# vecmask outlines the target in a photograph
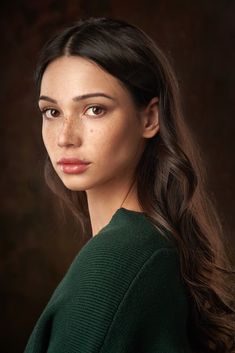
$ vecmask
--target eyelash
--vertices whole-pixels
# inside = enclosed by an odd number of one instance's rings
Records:
[[[85,111],[84,115],[86,115],[86,113],[89,109],[93,108],[97,108],[102,109],[102,113],[101,114],[97,114],[91,115],[90,116],[94,117],[96,116],[98,117],[102,115],[106,112],[106,110],[103,106],[99,105],[92,105],[88,107],[87,107]],[[58,118],[56,117],[52,117],[50,118],[46,116],[46,113],[49,111],[53,111],[53,110],[57,112],[58,113],[59,111],[58,110],[54,108],[48,108],[50,107],[46,108],[45,108],[41,110],[42,116],[44,118],[48,120],[52,120]],[[87,115],[89,116],[89,114]]]
[[[58,112],[58,110],[53,108],[45,108],[41,110],[42,116],[44,118],[48,120],[51,120],[55,118],[48,118],[46,115],[47,112],[50,111],[54,110],[54,111]]]
[[[95,114],[91,116],[95,117],[93,116],[99,116],[104,114],[106,110],[105,109],[103,106],[99,105],[92,105],[88,107],[85,111],[86,113],[87,111],[88,110],[92,108],[98,108],[102,110],[102,113],[97,115]]]

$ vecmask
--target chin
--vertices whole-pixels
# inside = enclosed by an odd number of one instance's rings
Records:
[[[95,188],[99,188],[104,186],[112,180],[113,178],[108,177],[106,176],[105,178],[101,176],[100,178],[91,176],[88,178],[80,178],[80,175],[64,175],[58,174],[62,182],[66,188],[72,191],[86,191]]]
[[[86,191],[87,189],[92,188],[92,185],[87,185],[89,184],[85,182],[80,180],[76,179],[76,175],[74,179],[73,179],[70,175],[68,179],[63,177],[62,176],[61,180],[66,188],[72,191]]]
[[[67,183],[63,182],[64,186],[68,189],[72,191],[85,191],[87,188],[84,186],[78,184],[80,183]]]

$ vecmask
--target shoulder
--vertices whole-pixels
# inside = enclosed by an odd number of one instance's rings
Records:
[[[82,287],[83,280],[90,284],[93,288],[96,284],[109,291],[118,284],[117,289],[119,292],[125,283],[130,283],[132,280],[152,255],[165,249],[174,249],[174,253],[177,252],[176,246],[166,236],[162,235],[143,213],[119,209],[115,214],[107,226],[102,229],[102,231],[92,238],[86,243],[75,258],[66,275],[65,281],[73,284],[72,289],[75,285],[75,292],[78,286]],[[85,285],[84,290],[88,290]]]
[[[123,212],[119,212],[109,224],[99,233],[95,237],[90,239],[83,247],[77,255],[72,264],[69,270],[69,276],[78,279],[80,288],[83,275],[89,279],[93,286],[98,283],[109,291],[117,285],[117,289],[122,288],[124,284],[130,283],[136,275],[143,267],[153,255],[159,253],[159,256],[165,256],[167,261],[173,261],[173,257],[177,256],[177,250],[175,245],[166,237],[160,233],[144,214],[140,214],[136,212]]]
[[[107,251],[120,252],[124,255],[128,254],[133,251],[136,253],[140,252],[147,251],[149,255],[157,249],[173,247],[175,248],[175,244],[172,236],[169,236],[169,234],[163,233],[155,226],[145,214],[120,208],[108,225],[101,230],[102,231],[89,240],[81,250],[78,256],[80,256],[85,252],[86,254],[95,251],[99,251],[100,247],[104,252],[107,248]]]
[[[142,215],[120,211],[104,229],[93,238],[89,240],[76,256],[63,279],[57,287],[52,296],[40,320],[38,325],[43,328],[47,319],[52,323],[48,352],[81,351],[86,352],[88,342],[93,351],[99,351],[102,346],[105,352],[111,352],[111,348],[115,346],[115,352],[119,351],[116,347],[123,343],[132,350],[132,338],[136,341],[140,332],[149,332],[146,341],[150,342],[156,335],[156,330],[150,331],[159,324],[160,336],[162,331],[162,324],[164,320],[166,336],[175,332],[175,327],[170,327],[171,317],[176,314],[179,321],[175,322],[178,328],[186,317],[184,293],[180,276],[178,253],[177,249]],[[120,343],[120,330],[125,322],[126,327]],[[141,340],[146,340],[142,333]],[[179,339],[172,336],[172,340]]]

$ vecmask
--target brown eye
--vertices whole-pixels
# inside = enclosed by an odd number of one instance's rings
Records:
[[[86,115],[95,116],[101,115],[104,111],[104,110],[105,109],[100,106],[94,106],[96,105],[89,107],[86,111]]]
[[[43,110],[42,111],[43,118],[44,117],[48,119],[50,119],[58,117],[60,114],[61,113],[57,110],[52,108],[47,108]]]

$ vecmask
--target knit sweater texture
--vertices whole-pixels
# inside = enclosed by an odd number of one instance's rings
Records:
[[[109,223],[94,236],[88,240],[78,253],[61,281],[54,291],[38,320],[28,340],[24,353],[173,353],[191,353],[187,332],[189,307],[190,303],[186,288],[181,278],[179,256],[175,241],[170,234],[162,234],[153,224],[144,212],[138,212],[121,207],[114,214]]]

